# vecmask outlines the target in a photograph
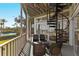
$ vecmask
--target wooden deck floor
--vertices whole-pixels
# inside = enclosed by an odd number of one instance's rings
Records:
[[[73,47],[68,45],[64,45],[62,48],[62,56],[74,56]],[[24,57],[24,55],[27,56],[33,56],[33,45],[29,44],[31,43],[29,42],[25,45],[24,50],[22,54]],[[77,55],[79,55],[79,51],[77,51]],[[44,56],[48,56],[50,55],[46,55]],[[31,39],[31,41],[32,41],[32,40]],[[78,49],[79,49],[79,48],[78,47]],[[24,53],[24,54],[23,55],[23,53]]]

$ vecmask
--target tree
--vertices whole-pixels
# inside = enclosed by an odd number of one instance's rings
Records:
[[[1,28],[0,26],[1,32],[3,31],[5,22],[6,22],[5,19],[1,19],[0,22],[0,24]]]
[[[25,29],[26,25],[26,21],[23,16],[21,19],[21,16],[19,16],[15,18],[15,22],[17,26],[17,29],[19,24],[21,31],[23,31]]]
[[[15,21],[16,23],[20,23],[20,19],[19,18],[18,20],[16,16]]]
[[[7,20],[3,19],[2,20],[3,30],[4,28],[4,26],[6,21]]]

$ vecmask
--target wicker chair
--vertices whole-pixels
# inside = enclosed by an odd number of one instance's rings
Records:
[[[38,43],[40,44],[34,44],[33,47],[33,55],[36,56],[41,56],[45,55],[45,45]]]
[[[33,42],[38,42],[39,41],[38,36],[39,35],[35,34],[33,36]]]
[[[53,56],[57,56],[62,55],[61,50],[61,48],[56,45],[52,46],[51,44],[50,49],[50,55]]]

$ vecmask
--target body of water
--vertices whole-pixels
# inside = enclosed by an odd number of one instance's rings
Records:
[[[16,33],[1,33],[0,36],[7,36],[12,35],[16,35]]]

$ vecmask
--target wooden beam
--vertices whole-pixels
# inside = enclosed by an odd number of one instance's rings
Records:
[[[44,4],[46,10],[48,7],[48,3],[44,3],[43,6]]]
[[[40,15],[42,12],[39,7],[38,4],[33,4],[36,6],[34,6],[37,11],[39,11]]]
[[[32,4],[32,5],[28,7],[32,8],[36,13],[40,14],[40,12],[41,11],[37,10],[36,6],[33,6],[36,4]]]
[[[37,10],[39,10],[41,14],[44,13],[43,9],[38,5],[40,4],[37,4]]]
[[[28,8],[30,9],[30,13],[34,15],[38,15],[37,11],[36,13],[32,8]]]
[[[27,4],[28,6],[26,6],[26,4],[27,3],[23,4],[24,8],[25,11],[26,9],[27,12],[24,13],[27,13],[28,11],[28,9],[29,9],[30,14],[28,15],[32,16],[36,16],[33,14],[36,14],[32,11],[31,13],[32,8],[31,10],[29,7],[29,4]]]
[[[40,4],[42,9],[46,12],[47,8],[48,7],[44,5],[45,3],[41,4]]]
[[[45,11],[42,7],[40,3],[38,4],[37,5],[39,9],[40,9],[43,14]]]

